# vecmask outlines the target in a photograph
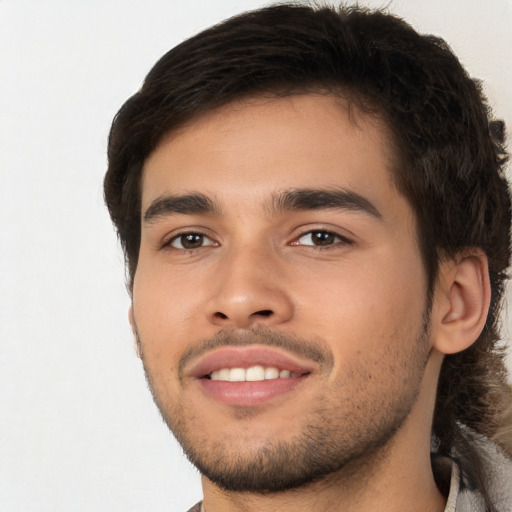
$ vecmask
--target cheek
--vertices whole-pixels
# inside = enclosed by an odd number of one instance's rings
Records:
[[[298,309],[311,329],[311,334],[315,334],[331,345],[331,351],[338,352],[340,360],[345,360],[349,354],[367,350],[377,353],[382,353],[387,345],[399,343],[414,336],[422,326],[426,297],[426,283],[420,259],[397,260],[396,254],[390,254],[385,257],[365,261],[361,258],[353,265],[348,265],[325,273],[303,274],[300,291],[296,289]]]
[[[208,277],[200,267],[186,265],[177,268],[164,261],[155,260],[155,258],[145,257],[142,251],[134,281],[133,300],[138,322],[151,324],[151,329],[157,333],[162,328],[162,335],[168,330],[170,325],[174,326],[172,330],[180,329],[187,320],[194,316],[199,309],[203,296],[206,292]]]
[[[180,337],[175,335],[183,329],[184,320],[189,314],[187,309],[192,293],[190,287],[180,287],[175,285],[169,274],[157,270],[156,266],[141,264],[138,268],[134,279],[133,298],[133,307],[136,324],[142,343],[144,354],[147,364],[167,365],[168,369],[172,367],[170,363],[178,357],[182,349],[179,342]]]

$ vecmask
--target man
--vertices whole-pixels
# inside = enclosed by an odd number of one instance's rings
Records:
[[[149,73],[141,90],[125,103],[114,122],[109,143],[109,167],[105,181],[105,198],[126,254],[132,303],[130,319],[152,394],[165,420],[203,477],[204,499],[192,511],[331,510],[356,511],[512,511],[510,391],[497,332],[497,320],[509,258],[510,200],[502,172],[505,158],[498,139],[490,133],[487,108],[477,83],[470,79],[443,40],[419,35],[399,18],[355,8],[331,9],[282,4],[237,16],[196,36],[168,52]]]

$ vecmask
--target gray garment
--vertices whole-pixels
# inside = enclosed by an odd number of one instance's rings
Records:
[[[508,458],[491,442],[479,436],[474,435],[474,441],[478,447],[481,454],[487,458],[489,493],[493,506],[497,512],[512,512],[512,460]],[[451,478],[450,492],[445,512],[485,512],[486,510],[483,498],[479,492],[471,488],[462,468],[454,461]]]
[[[490,492],[493,504],[497,512],[512,512],[512,460],[504,456],[502,452],[494,445],[488,441],[475,436],[475,440],[481,452],[488,457]],[[451,466],[450,489],[449,494],[444,512],[486,512],[484,503],[480,493],[471,489],[466,478],[455,460],[450,460]],[[201,502],[191,508],[188,512],[201,512]]]

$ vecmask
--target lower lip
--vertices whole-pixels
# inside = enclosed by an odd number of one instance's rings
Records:
[[[269,401],[278,396],[292,391],[306,379],[307,375],[297,377],[283,378],[252,382],[237,382],[217,381],[203,378],[198,380],[203,390],[211,397],[227,405],[243,407],[250,407],[259,405]]]

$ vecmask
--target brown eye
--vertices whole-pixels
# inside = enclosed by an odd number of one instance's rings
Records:
[[[347,242],[349,241],[329,231],[322,231],[311,231],[304,234],[297,240],[297,245],[314,246],[319,247],[332,245],[337,244],[341,242]]]
[[[206,246],[213,245],[212,240],[200,233],[184,233],[174,238],[169,245],[174,248],[184,250],[197,249]]]
[[[323,232],[319,231],[321,232],[313,232],[311,235],[312,240],[314,245],[320,245],[320,246],[333,244],[336,240],[336,236],[334,234],[327,232]]]

